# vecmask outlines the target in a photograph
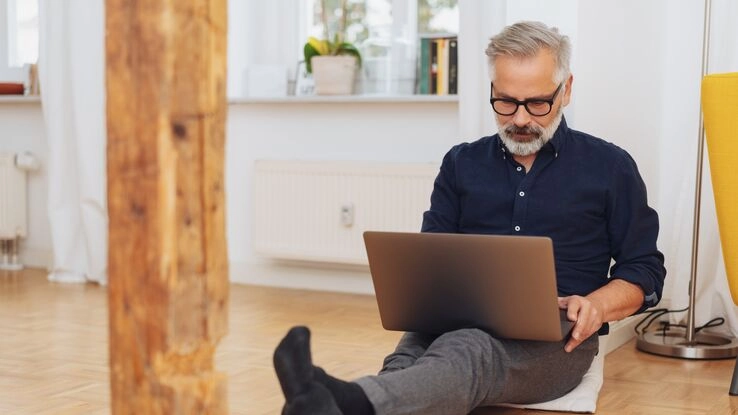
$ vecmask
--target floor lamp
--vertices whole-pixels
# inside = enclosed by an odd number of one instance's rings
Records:
[[[700,116],[696,177],[691,264],[689,290],[689,303],[686,328],[674,327],[664,330],[648,331],[639,335],[636,344],[637,349],[650,353],[666,356],[690,359],[715,359],[732,358],[738,356],[738,341],[731,337],[713,334],[697,333],[695,326],[695,303],[700,214],[703,160],[705,136],[703,120]],[[705,0],[702,66],[702,78],[707,74],[708,65],[710,32],[711,0]]]

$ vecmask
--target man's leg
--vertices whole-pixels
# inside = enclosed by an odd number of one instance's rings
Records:
[[[545,401],[563,395],[579,383],[597,350],[597,336],[586,341],[571,353],[563,352],[564,342],[500,341],[478,329],[465,329],[447,333],[437,338],[413,366],[381,375],[362,378],[355,382],[345,382],[331,377],[312,365],[309,347],[309,333],[306,328],[296,328],[291,330],[275,351],[274,364],[286,398],[284,414],[343,414],[378,413],[466,414],[478,406],[502,402],[517,403]],[[326,396],[325,389],[330,391],[331,396]]]
[[[412,365],[406,369],[363,378],[356,380],[371,401],[377,414],[409,413],[428,414],[467,414],[476,407],[506,402],[511,403],[540,402],[562,396],[578,384],[597,351],[598,340],[595,336],[570,353],[563,352],[564,342],[546,342],[499,340],[480,330],[474,329],[463,329],[441,335],[428,348],[425,354]]]
[[[399,342],[395,351],[384,359],[383,366],[379,374],[384,374],[398,370],[404,369],[413,365],[426,351],[430,345],[438,336],[413,332],[405,332]]]

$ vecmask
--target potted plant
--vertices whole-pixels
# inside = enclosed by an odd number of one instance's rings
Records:
[[[339,28],[331,40],[328,33],[328,14],[325,0],[321,1],[324,32],[325,39],[318,39],[314,37],[310,37],[304,47],[304,55],[307,72],[313,74],[316,93],[320,95],[331,95],[352,94],[357,70],[361,66],[361,55],[357,48],[352,44],[344,40],[345,36],[347,9],[347,4],[345,0],[341,1],[341,19]]]

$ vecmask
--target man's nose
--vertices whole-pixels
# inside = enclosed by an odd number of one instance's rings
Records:
[[[513,116],[513,122],[516,126],[521,127],[528,125],[531,121],[531,117],[524,105],[519,105],[517,110]]]

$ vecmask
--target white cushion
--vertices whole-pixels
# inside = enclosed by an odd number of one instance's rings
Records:
[[[603,383],[604,355],[604,351],[601,347],[599,352],[595,357],[590,367],[583,377],[580,384],[567,394],[561,397],[550,401],[532,404],[502,404],[498,406],[505,406],[519,408],[554,411],[565,411],[583,413],[595,413],[599,392]]]

